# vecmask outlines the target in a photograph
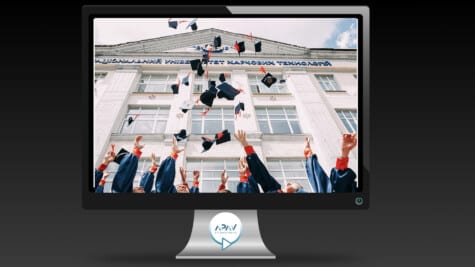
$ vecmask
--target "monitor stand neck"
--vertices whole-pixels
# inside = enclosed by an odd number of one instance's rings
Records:
[[[267,249],[261,237],[258,223],[257,210],[232,210],[228,211],[220,210],[195,210],[192,232],[189,240],[186,246],[180,253],[176,255],[176,259],[274,259],[277,257]],[[236,223],[236,215],[238,219]]]

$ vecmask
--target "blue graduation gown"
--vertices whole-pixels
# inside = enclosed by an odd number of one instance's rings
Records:
[[[199,193],[199,188],[194,186],[192,187],[191,187],[189,191],[191,192],[189,193]]]
[[[100,185],[98,185],[95,190],[95,193],[103,193],[104,191],[104,187]]]
[[[120,193],[125,192],[132,192],[133,182],[137,171],[138,165],[138,158],[134,153],[129,153],[123,158],[120,164],[113,181],[112,186],[112,192],[116,192]]]
[[[237,186],[237,193],[259,193],[259,189],[256,181],[252,175],[251,174],[248,178],[248,182],[239,182]]]
[[[344,170],[337,170],[336,168],[332,168],[330,178],[331,181],[333,186],[334,192],[356,192],[356,181],[355,183],[356,174],[352,169],[348,168]]]
[[[103,172],[99,170],[96,167],[95,172],[95,181],[94,188],[97,188],[99,184],[99,183],[103,176]]]
[[[306,163],[306,170],[309,181],[313,189],[317,193],[329,193],[333,192],[333,188],[332,183],[330,179],[319,163],[316,154],[311,155],[313,156],[307,158]]]
[[[175,175],[175,159],[169,156],[161,163],[159,169],[158,168],[157,178],[155,184],[156,193],[176,193],[176,189],[173,183],[174,183]]]
[[[148,171],[144,173],[140,181],[140,185],[144,190],[145,193],[150,193],[152,190],[153,185],[154,175],[151,171]]]
[[[281,190],[281,186],[279,182],[272,176],[270,174],[267,169],[264,165],[260,160],[256,153],[252,153],[246,156],[249,167],[249,169],[256,182],[260,184],[262,188],[265,193],[278,192],[276,191]]]

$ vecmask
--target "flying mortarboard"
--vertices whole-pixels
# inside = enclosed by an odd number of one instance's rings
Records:
[[[194,106],[194,102],[187,100],[188,101],[184,101],[180,107],[180,109],[181,109],[183,113],[185,113],[189,110],[191,110]]]
[[[209,54],[210,53],[206,52],[204,53],[203,54],[202,59],[202,63],[207,64],[208,64],[209,58]]]
[[[216,93],[217,91],[215,87],[211,87],[213,88],[210,88],[201,94],[200,97],[201,102],[209,107],[212,107],[214,99],[216,98]]]
[[[226,74],[225,73],[221,73],[219,76],[219,80],[222,82],[225,82],[226,80]]]
[[[287,81],[285,79],[281,79],[280,78],[279,83],[285,83]]]
[[[197,73],[198,76],[202,76],[204,74],[205,70],[203,68],[201,62],[198,66]]]
[[[241,92],[240,90],[236,89],[228,83],[225,82],[217,86],[218,90],[219,89],[218,95],[217,93],[218,98],[225,98],[228,100],[234,100],[235,96]]]
[[[177,84],[173,84],[172,83],[171,88],[173,92],[173,94],[177,94],[179,93],[180,81],[179,79]]]
[[[240,54],[240,53],[245,51],[245,45],[244,41],[238,43],[237,40],[234,46],[234,47],[238,52],[239,56]]]
[[[261,41],[259,41],[254,44],[255,50],[255,52],[261,52],[262,50],[262,45]]]
[[[202,143],[203,150],[202,153],[209,150],[212,146],[214,144],[215,140],[211,140],[210,138],[205,136],[206,137],[202,137],[203,142]]]
[[[215,88],[216,86],[216,82],[213,80],[209,80],[208,83],[208,88]]]
[[[178,23],[177,21],[170,21],[169,19],[168,24],[170,28],[172,28],[177,29]]]
[[[135,120],[130,116],[129,118],[128,116],[128,125],[130,126],[133,121]]]
[[[185,129],[181,129],[179,133],[175,133],[174,135],[177,141],[181,141],[186,139],[188,137]]]
[[[200,59],[196,59],[194,60],[190,60],[190,63],[192,70],[197,70],[200,64],[201,64],[201,60]]]
[[[216,134],[215,137],[216,144],[218,145],[231,140],[230,138],[230,134],[227,129],[226,129],[221,132]]]
[[[188,29],[190,26],[192,30],[195,31],[198,29],[196,22],[197,19],[195,18],[196,19],[192,19],[189,23],[185,29]]]
[[[123,148],[121,148],[119,152],[116,155],[114,159],[114,163],[115,161],[117,164],[121,164],[120,163],[125,156],[130,153],[130,152],[126,150]]]
[[[215,36],[214,39],[214,43],[213,41],[214,47],[220,47],[221,45],[221,37],[219,36]]]
[[[277,82],[277,79],[269,73],[268,73],[263,77],[264,78],[260,81],[269,88],[275,83]]]
[[[189,86],[189,75],[185,76],[182,80],[182,82],[185,86]]]
[[[244,103],[241,102],[239,103],[235,106],[235,115],[237,115],[241,113],[241,109],[242,111],[246,110],[244,108]]]

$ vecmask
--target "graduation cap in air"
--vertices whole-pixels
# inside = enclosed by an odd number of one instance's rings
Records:
[[[218,95],[217,93],[218,98],[225,98],[228,100],[234,100],[235,96],[241,92],[241,91],[235,88],[229,84],[225,82],[217,86],[218,90],[219,89]]]
[[[208,83],[208,88],[215,88],[216,86],[216,81],[212,80],[209,80]]]
[[[191,110],[194,106],[194,102],[187,100],[188,101],[184,101],[180,107],[181,111],[185,113],[189,110]]]
[[[201,102],[209,107],[212,107],[214,99],[216,98],[217,91],[216,87],[210,87],[210,88],[201,94],[200,97]]]
[[[129,118],[128,116],[128,125],[129,127],[134,120],[134,118],[130,116]]]
[[[262,45],[261,41],[259,41],[255,43],[254,42],[255,52],[261,52],[262,50]]]
[[[226,129],[221,132],[216,134],[215,137],[216,144],[218,145],[231,140],[230,134],[227,129]]]
[[[215,140],[210,139],[209,137],[205,136],[206,137],[202,137],[203,142],[202,143],[203,150],[202,153],[207,151],[211,148],[215,141]]]
[[[203,68],[201,62],[198,66],[197,70],[197,74],[198,76],[202,76],[204,74],[205,70]]]
[[[179,133],[175,133],[174,135],[177,141],[181,141],[186,139],[188,137],[185,129],[181,129]]]
[[[195,18],[196,19],[192,19],[189,23],[185,29],[188,29],[190,26],[192,30],[195,31],[198,29],[196,22],[197,19]]]
[[[279,83],[285,83],[287,81],[285,79],[281,79],[280,78]]]
[[[260,81],[269,88],[275,83],[277,82],[277,79],[269,73],[268,73],[263,77],[264,78]]]
[[[222,82],[225,82],[226,80],[226,74],[225,73],[221,73],[219,76],[219,80]]]
[[[244,106],[245,108],[244,103],[241,102],[239,103],[235,106],[235,115],[236,115],[240,114],[241,110],[244,111],[244,109],[245,111]]]
[[[204,64],[208,64],[209,58],[209,54],[208,52],[204,52],[202,58],[202,63]]]
[[[182,82],[185,86],[189,86],[189,75],[185,76],[182,80]]]
[[[178,23],[177,21],[170,21],[169,19],[168,24],[168,26],[171,28],[177,29]]]
[[[221,37],[219,36],[215,36],[214,39],[213,43],[214,47],[220,47],[221,45]]]
[[[114,159],[114,163],[115,161],[117,164],[121,164],[120,163],[125,156],[130,153],[130,152],[126,150],[123,148],[121,148],[119,152],[116,155]]]
[[[201,60],[200,59],[196,59],[194,60],[190,60],[190,63],[192,70],[197,70],[198,68],[201,64]]]
[[[173,84],[172,83],[171,88],[173,92],[173,94],[178,94],[179,92],[180,82],[179,80],[177,84]]]
[[[239,55],[240,55],[240,53],[245,51],[245,45],[244,41],[238,43],[237,40],[234,45],[235,50],[237,50]]]

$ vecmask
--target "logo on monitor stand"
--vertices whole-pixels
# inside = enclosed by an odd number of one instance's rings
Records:
[[[211,238],[217,243],[221,246],[221,250],[224,250],[232,245],[238,241],[240,237],[242,226],[240,219],[232,213],[226,212],[221,212],[213,217],[210,222],[209,226],[209,230]]]

